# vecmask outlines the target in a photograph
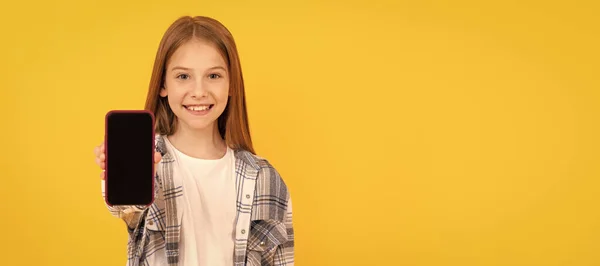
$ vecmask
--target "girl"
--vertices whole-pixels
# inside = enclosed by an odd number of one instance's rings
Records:
[[[150,206],[107,207],[114,216],[125,220],[129,234],[128,249],[128,265],[181,265],[190,266],[207,265],[212,266],[229,265],[294,265],[294,241],[291,198],[285,183],[268,161],[254,154],[248,123],[243,78],[236,45],[230,32],[215,19],[200,17],[181,17],[168,28],[162,39],[156,56],[145,107],[154,113],[156,120],[156,201]],[[96,163],[105,170],[104,144],[95,147]],[[104,170],[101,175],[104,183]]]

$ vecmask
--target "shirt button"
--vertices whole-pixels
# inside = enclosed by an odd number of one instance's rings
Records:
[[[262,240],[260,243],[260,246],[264,246],[265,244]]]
[[[248,193],[246,196],[247,199],[250,199],[250,195]]]
[[[241,231],[242,234],[245,234],[246,232],[245,228],[244,230],[243,228]]]
[[[149,225],[153,225],[153,221],[151,219],[148,223]]]

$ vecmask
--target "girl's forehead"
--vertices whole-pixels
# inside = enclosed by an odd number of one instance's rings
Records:
[[[188,68],[205,67],[225,66],[225,60],[215,45],[209,42],[203,41],[193,40],[185,43],[178,47],[169,59],[169,66],[181,65]]]

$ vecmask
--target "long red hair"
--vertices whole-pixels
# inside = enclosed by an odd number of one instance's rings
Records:
[[[252,144],[250,133],[246,106],[244,84],[240,61],[235,42],[232,35],[226,27],[218,21],[212,18],[201,16],[192,17],[184,16],[176,20],[166,31],[160,43],[156,56],[145,105],[145,109],[154,113],[156,120],[156,132],[162,135],[170,135],[174,133],[177,123],[177,118],[170,108],[166,97],[160,97],[159,93],[164,84],[166,63],[178,47],[194,38],[209,42],[216,46],[227,64],[229,76],[229,87],[230,93],[227,106],[217,121],[219,133],[229,147],[235,150],[245,150],[255,154]]]

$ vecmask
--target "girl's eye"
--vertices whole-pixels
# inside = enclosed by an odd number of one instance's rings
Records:
[[[189,78],[189,75],[185,74],[181,74],[176,77],[179,79],[183,79],[185,80]]]
[[[210,74],[209,77],[211,79],[216,79],[222,77],[218,74]]]

